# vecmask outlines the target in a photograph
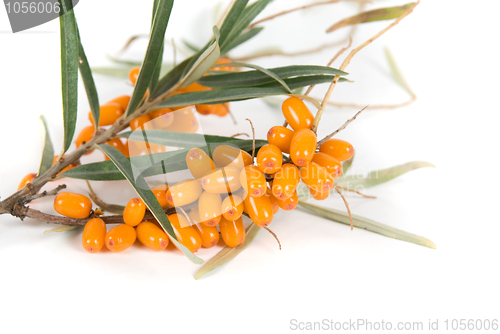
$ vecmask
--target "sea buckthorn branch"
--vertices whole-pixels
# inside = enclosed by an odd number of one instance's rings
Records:
[[[416,2],[416,3],[389,25],[378,33],[351,51],[342,64],[339,69],[343,71],[347,67],[354,56],[362,49],[384,34],[386,32],[396,25],[413,11],[416,6],[420,3],[420,0]],[[312,130],[316,133],[318,126],[325,108],[337,83],[341,76],[336,75],[333,80],[326,94],[325,95],[320,109],[316,115],[313,125]]]
[[[368,106],[365,106],[359,111],[350,119],[345,122],[342,126],[330,134],[328,135],[318,142],[318,147],[322,146],[320,145],[322,144],[331,138],[344,129],[352,122],[356,119],[358,115],[362,113]]]
[[[353,222],[352,213],[351,213],[349,205],[346,199],[343,195],[339,188],[338,187],[334,187],[335,191],[340,195],[343,201],[348,212],[350,223],[351,230],[353,230]]]
[[[377,197],[375,196],[367,195],[361,192],[354,189],[349,188],[337,185],[336,188],[342,191],[352,192],[357,194],[361,196],[366,198],[370,198],[373,199]]]
[[[49,191],[44,191],[41,193],[29,196],[22,198],[22,201],[21,201],[23,204],[28,203],[36,199],[48,196],[52,196],[55,195],[61,190],[66,188],[66,186],[67,185],[64,184],[60,185],[54,189]]]

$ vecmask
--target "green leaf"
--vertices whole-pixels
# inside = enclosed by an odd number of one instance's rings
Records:
[[[129,116],[139,106],[152,79],[158,63],[160,52],[164,45],[164,39],[165,33],[169,20],[173,4],[173,0],[159,0],[158,6],[151,30],[149,42],[145,57],[139,73],[135,87],[125,115]]]
[[[188,41],[184,39],[182,40],[184,41],[182,41],[184,45],[192,51],[196,53],[200,51],[200,48],[195,46],[191,43]]]
[[[200,78],[213,67],[220,56],[220,51],[218,39],[218,30],[216,26],[213,26],[214,34],[216,37],[215,41],[206,49],[200,55],[189,69],[182,79],[180,87],[184,87],[188,86]]]
[[[135,177],[132,170],[132,166],[129,159],[126,158],[120,151],[109,145],[98,145],[99,149],[103,151],[111,160],[126,178],[132,186],[162,227],[164,231],[168,234],[172,242],[194,263],[200,264],[204,261],[193,254],[183,245],[177,240],[172,226],[169,221],[167,216],[155,196],[142,176]]]
[[[411,3],[401,6],[383,8],[364,12],[345,19],[338,22],[327,29],[326,32],[329,33],[346,26],[363,23],[365,23],[386,20],[395,19],[402,15],[410,8],[416,4],[414,3]]]
[[[98,96],[94,81],[90,67],[82,44],[80,38],[78,38],[79,42],[79,68],[86,92],[89,103],[90,108],[94,121],[95,130],[97,131],[100,117],[100,108]]]
[[[225,42],[228,36],[229,36],[235,25],[239,20],[244,10],[248,3],[248,0],[236,0],[229,11],[224,20],[221,26],[220,33],[220,40],[221,46]]]
[[[230,73],[204,76],[198,80],[198,83],[206,87],[217,88],[232,87],[230,88],[241,87],[256,86],[271,83],[275,80],[267,74],[256,70],[234,73]],[[268,69],[273,73],[283,79],[287,79],[295,77],[301,77],[323,75],[332,76],[339,75],[344,76],[349,74],[334,68],[324,66],[302,65],[296,65],[292,66],[287,66]],[[224,66],[230,66],[230,64],[224,64]]]
[[[54,157],[54,151],[47,125],[45,118],[41,114],[40,119],[43,125],[44,131],[44,144],[41,161],[38,173],[38,177],[42,175],[52,166]]]
[[[227,46],[232,44],[234,40],[236,40],[240,35],[248,26],[252,21],[272,0],[259,0],[245,8],[231,30],[231,31],[221,45],[221,49],[227,49]]]
[[[385,50],[386,57],[390,67],[392,73],[394,78],[399,85],[409,93],[412,97],[416,97],[415,93],[413,91],[403,76],[392,55],[389,49],[387,47]]]
[[[91,69],[94,74],[100,74],[114,77],[123,78],[128,78],[128,75],[133,66],[125,66],[121,67],[92,67]]]
[[[156,65],[153,70],[153,72],[151,80],[149,86],[149,91],[152,92],[154,91],[159,80],[162,65],[164,49],[164,44],[163,44],[160,49],[158,53],[158,57]],[[153,28],[153,26],[157,11],[160,0],[154,0],[152,18],[152,22],[151,24]]]
[[[198,271],[195,276],[196,280],[202,277],[206,274],[228,262],[234,258],[249,246],[253,241],[257,235],[261,228],[253,223],[246,229],[245,240],[239,247],[231,248],[226,246],[218,253],[212,258],[205,263]]]
[[[76,126],[77,114],[77,103],[78,95],[77,91],[78,85],[79,41],[77,31],[77,25],[73,10],[68,8],[73,4],[67,4],[66,1],[58,0],[62,11],[67,14],[59,15],[60,27],[61,57],[62,91],[64,131],[63,150],[61,154],[67,151],[72,142]]]
[[[188,58],[179,64],[162,77],[158,83],[155,91],[151,95],[153,99],[165,93],[173,87],[176,83],[180,81],[183,73],[187,67],[191,60],[191,58]]]
[[[430,167],[435,167],[434,165],[428,162],[422,161],[413,161],[386,169],[381,170],[377,170],[370,172],[367,176],[361,175],[351,175],[339,178],[335,180],[337,185],[348,188],[353,189],[357,187],[362,187],[367,188],[375,186],[389,181],[411,171],[421,168]]]
[[[257,28],[252,28],[247,31],[243,33],[235,39],[223,49],[221,49],[221,54],[225,54],[254,37],[263,30],[263,27],[255,27]]]
[[[358,228],[360,228],[389,237],[435,249],[436,249],[436,245],[430,240],[426,238],[383,224],[377,222],[367,218],[355,215],[352,215],[353,221],[353,225]],[[317,215],[343,224],[350,225],[350,220],[348,214],[337,210],[324,208],[310,203],[304,202],[299,200],[299,205],[309,210]]]

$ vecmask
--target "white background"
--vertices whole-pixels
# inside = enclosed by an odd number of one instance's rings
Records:
[[[137,245],[121,253],[87,254],[81,247],[81,231],[43,234],[44,230],[54,227],[32,220],[21,221],[7,216],[0,216],[0,331],[5,333],[50,332],[129,332],[278,333],[290,332],[290,321],[355,320],[406,322],[438,320],[441,333],[446,319],[499,319],[498,257],[499,252],[498,183],[498,100],[499,54],[497,37],[499,5],[498,1],[423,1],[406,20],[358,54],[347,69],[354,84],[339,84],[332,95],[332,101],[363,104],[400,103],[409,97],[392,79],[382,50],[389,47],[419,100],[403,109],[367,111],[338,137],[348,140],[357,148],[353,172],[364,172],[416,160],[432,161],[437,168],[422,169],[365,192],[378,196],[377,200],[349,197],[352,212],[429,238],[437,244],[437,251],[321,219],[300,210],[279,213],[270,227],[280,238],[283,248],[280,252],[274,238],[263,230],[249,248],[230,263],[197,282],[193,278],[198,268],[175,250],[156,253]],[[58,21],[53,21],[19,34],[11,34],[5,10],[0,9],[1,126],[0,137],[0,196],[5,197],[14,191],[23,175],[38,170],[41,148],[38,115],[45,114],[57,152],[62,144],[62,125]],[[111,66],[105,54],[115,54],[131,34],[148,33],[152,1],[83,1],[75,8],[81,35],[91,66]],[[342,17],[356,13],[353,5],[330,5],[270,21],[262,34],[233,53],[240,56],[277,45],[288,51],[298,51],[345,37],[348,28],[329,35],[323,31]],[[217,1],[176,1],[166,36],[180,44],[183,37],[200,46],[210,37]],[[233,125],[231,118],[201,117],[204,132],[227,135],[250,131],[245,118],[252,118],[259,138],[264,138],[269,127],[283,123],[282,113],[258,100],[231,104],[239,124]],[[263,58],[254,62],[269,67],[290,64],[326,64],[339,48],[331,48],[313,56]],[[95,76],[101,102],[132,91],[125,80]],[[95,181],[95,188],[107,202],[125,203],[135,194],[124,181],[109,186]],[[331,132],[354,114],[354,109],[327,108],[319,130],[320,136]],[[357,46],[388,24],[384,22],[361,25],[352,45]],[[88,101],[80,85],[77,131],[87,125]],[[260,17],[309,2],[276,0]],[[124,55],[129,59],[141,59],[146,43],[143,39]],[[85,193],[85,182],[66,180],[70,190]],[[321,204],[343,210],[341,199],[335,196]],[[197,255],[207,260],[221,248],[198,251]],[[378,0],[368,9],[404,3]],[[34,206],[52,211],[50,198]],[[311,95],[321,97],[327,85],[315,89]],[[165,61],[172,61],[171,49],[166,47]],[[103,159],[97,152],[86,161]],[[345,55],[333,64],[338,68]]]

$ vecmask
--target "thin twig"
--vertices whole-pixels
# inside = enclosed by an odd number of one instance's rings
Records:
[[[255,130],[253,124],[251,120],[247,118],[246,120],[250,122],[253,136],[253,140],[252,157],[252,161],[254,160],[255,154]]]
[[[173,57],[173,67],[176,67],[177,51],[177,50],[174,38],[172,38]]]
[[[220,28],[223,22],[233,5],[236,0],[232,0],[225,9],[218,21],[216,26]]]
[[[341,192],[336,186],[335,189],[340,196],[341,196],[343,200],[349,215],[351,230],[353,230],[353,220],[352,215],[350,210],[349,205],[347,201]]]
[[[375,35],[351,51],[342,64],[339,69],[343,71],[349,64],[355,54],[365,47],[371,43],[390,29],[396,25],[403,19],[412,12],[415,7],[421,2],[418,0],[415,4],[393,22],[385,28]],[[321,117],[335,87],[341,75],[336,75],[333,80],[327,92],[324,97],[322,104],[322,108],[317,112],[313,125],[312,130],[316,133]]]
[[[396,104],[378,105],[370,105],[366,107],[364,107],[368,110],[375,109],[395,109],[407,106],[415,102],[416,101],[416,97],[417,96],[413,97],[409,100],[401,103]],[[363,106],[358,104],[340,103],[338,103],[330,101],[328,104],[329,105],[337,107],[357,108],[355,109],[363,108]]]
[[[41,193],[37,194],[36,194],[22,198],[22,201],[19,202],[24,203],[22,204],[28,203],[36,199],[48,196],[52,196],[55,195],[61,190],[66,188],[66,186],[67,185],[63,184],[61,185],[60,185],[54,189],[49,191],[45,191]]]
[[[281,251],[281,244],[276,234],[271,230],[267,227],[264,227],[264,229],[268,231],[271,235],[272,234],[278,243],[279,244],[279,248]]]
[[[237,121],[234,115],[231,111],[226,103],[224,103],[222,104],[224,108],[225,108],[232,119],[234,124],[237,125]]]
[[[370,198],[373,199],[377,197],[375,196],[367,195],[361,192],[354,189],[349,188],[336,185],[338,186],[335,187],[343,191],[353,192],[361,196],[366,198]]]
[[[90,191],[89,196],[93,202],[103,210],[112,213],[118,214],[123,213],[123,211],[125,207],[120,205],[113,204],[109,204],[100,199],[94,191],[90,184],[91,183],[87,180],[86,180],[89,190]]]
[[[318,147],[319,147],[325,142],[344,129],[352,122],[356,119],[358,115],[364,111],[368,106],[366,106],[363,108],[355,114],[352,118],[348,120],[339,128],[330,134],[328,135],[318,142]]]
[[[251,137],[246,133],[239,133],[235,134],[229,137],[234,138],[235,138],[239,136],[244,136]]]

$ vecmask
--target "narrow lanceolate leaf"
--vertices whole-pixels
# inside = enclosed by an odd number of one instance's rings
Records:
[[[218,253],[204,264],[195,275],[195,279],[198,279],[202,277],[206,274],[228,262],[234,258],[249,246],[262,228],[252,223],[246,230],[245,241],[239,246],[232,248],[226,246]]]
[[[159,0],[158,6],[151,30],[149,42],[145,57],[139,73],[135,87],[125,115],[131,114],[139,105],[150,83],[157,66],[159,57],[160,51],[163,48],[165,32],[167,27],[173,4],[173,0]]]
[[[158,83],[154,92],[151,95],[153,99],[165,93],[173,87],[181,78],[184,71],[185,71],[191,60],[191,58],[188,58],[182,62],[172,69],[161,78]]]
[[[59,16],[60,26],[61,58],[62,89],[63,111],[64,130],[63,153],[67,151],[72,142],[76,126],[77,114],[77,100],[78,96],[77,91],[78,84],[79,42],[77,31],[77,26],[73,10],[69,10],[67,1],[59,0],[61,10],[66,14]]]
[[[92,201],[102,210],[108,212],[118,214],[122,214],[125,208],[125,206],[113,204],[109,204],[100,199],[94,191],[90,184],[90,182],[86,181],[89,189],[89,196]]]
[[[270,83],[276,80],[260,70],[253,70],[255,71],[250,71],[212,75],[208,75],[201,78],[197,82],[202,85],[213,88],[236,87],[240,87],[257,86]],[[334,68],[324,66],[302,65],[297,65],[293,66],[287,66],[268,69],[277,76],[283,79],[287,79],[297,77],[316,76],[323,75],[334,76],[336,75],[345,76],[349,74],[345,72]],[[229,66],[232,64],[224,64],[224,66]]]
[[[200,78],[213,67],[220,56],[220,51],[218,39],[218,35],[219,33],[217,27],[214,26],[214,33],[216,36],[215,41],[206,49],[200,54],[196,60],[191,66],[182,79],[180,88],[188,86]]]
[[[80,226],[63,225],[52,229],[46,230],[42,233],[45,234],[43,235],[55,232],[63,232],[68,231],[81,227],[81,226]]]
[[[255,27],[257,28],[252,28],[247,31],[243,33],[235,39],[223,49],[221,49],[221,54],[225,54],[232,50],[233,49],[246,42],[254,37],[263,30],[263,27]]]
[[[436,245],[430,240],[426,238],[383,224],[377,222],[367,218],[355,215],[352,215],[353,221],[353,225],[358,228],[360,228],[389,237],[435,249],[436,249]],[[324,208],[307,202],[299,201],[299,205],[309,210],[317,215],[343,224],[350,225],[349,214],[337,210]]]
[[[402,15],[409,9],[415,5],[415,3],[410,3],[402,6],[400,6],[383,8],[369,11],[363,12],[354,16],[350,17],[336,23],[327,29],[328,34],[329,33],[346,26],[363,23],[386,20],[395,19]]]
[[[272,0],[259,0],[245,8],[231,30],[231,31],[221,45],[221,49],[226,49],[228,45],[232,44],[233,41],[239,37],[243,30],[247,28],[248,26],[253,20]]]
[[[388,61],[390,68],[394,78],[399,84],[405,90],[413,97],[417,96],[415,94],[403,76],[392,55],[392,54],[388,48],[386,48],[385,51],[386,57]]]
[[[225,42],[227,38],[240,18],[249,0],[236,0],[233,4],[231,8],[225,18],[221,26],[220,31],[220,40],[221,46]]]
[[[164,48],[164,44],[163,44],[158,53],[158,57],[157,62],[153,70],[153,72],[151,80],[149,86],[149,91],[152,92],[154,91],[158,82],[160,75],[162,64]],[[151,22],[152,27],[153,27],[158,7],[160,0],[154,0],[152,18],[152,24]]]
[[[168,218],[163,209],[143,177],[134,175],[130,161],[120,151],[109,145],[99,145],[99,149],[103,151],[111,160],[126,178],[154,216],[168,235],[172,241],[193,263],[200,264],[204,261],[193,254],[183,245],[177,240],[173,228],[168,219]]]
[[[41,161],[38,173],[38,177],[39,176],[43,175],[52,165],[54,157],[54,151],[47,125],[43,115],[39,117],[42,123],[44,131],[44,144],[43,148]]]
[[[200,48],[195,46],[195,45],[190,42],[186,40],[184,40],[182,41],[185,46],[192,51],[196,53],[200,51]]]
[[[98,96],[91,70],[82,44],[79,37],[79,68],[86,92],[89,103],[90,108],[94,121],[95,130],[97,131],[98,126],[100,117],[100,109]]]
[[[357,187],[361,187],[366,188],[375,186],[389,181],[411,171],[421,168],[430,167],[435,167],[434,165],[428,162],[422,161],[413,161],[386,169],[380,170],[376,170],[371,172],[367,175],[351,175],[339,178],[335,180],[337,185],[348,188],[353,189]]]

